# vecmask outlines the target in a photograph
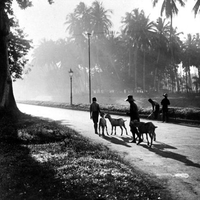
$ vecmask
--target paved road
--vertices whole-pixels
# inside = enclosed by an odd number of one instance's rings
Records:
[[[18,104],[19,109],[23,112],[36,116],[39,116],[57,121],[74,129],[85,136],[96,142],[103,143],[113,150],[117,151],[123,157],[129,161],[135,167],[154,177],[159,178],[162,182],[164,187],[166,187],[175,195],[177,200],[200,200],[200,128],[178,125],[167,123],[162,123],[158,121],[153,121],[154,124],[159,127],[156,130],[157,139],[152,148],[148,148],[145,142],[141,143],[141,145],[130,143],[131,139],[130,130],[128,136],[125,135],[125,130],[123,137],[118,127],[116,136],[107,136],[104,138],[97,136],[99,135],[94,134],[92,121],[90,120],[88,112],[62,109],[37,106]],[[129,118],[123,117],[126,121],[126,126],[128,129]],[[111,128],[108,122],[108,126],[109,134]],[[143,118],[141,121],[147,122]],[[120,116],[112,116],[116,118]]]

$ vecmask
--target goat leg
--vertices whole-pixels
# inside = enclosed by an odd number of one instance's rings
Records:
[[[123,129],[120,125],[121,131],[121,137],[123,134]]]
[[[123,126],[126,132],[126,135],[128,135],[127,129],[126,129],[125,125]]]
[[[113,125],[111,128],[111,136],[113,133]]]
[[[110,135],[108,133],[107,124],[105,127],[106,129],[107,135]]]
[[[102,136],[104,136],[104,127],[102,127]]]

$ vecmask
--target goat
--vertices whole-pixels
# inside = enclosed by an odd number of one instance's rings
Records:
[[[115,136],[116,134],[116,127],[119,126],[120,126],[121,130],[121,135],[123,135],[123,128],[122,128],[123,126],[126,131],[127,136],[128,135],[127,128],[126,130],[125,121],[127,121],[122,119],[122,118],[115,119],[110,116],[110,114],[106,114],[105,118],[109,118],[108,119],[110,122],[112,127],[111,128],[111,136],[113,132],[113,128],[115,127]]]
[[[100,127],[102,130],[102,134],[104,137],[104,130],[105,128],[108,136],[108,133],[106,119],[104,117],[105,114],[102,112],[100,114],[101,117],[99,123],[99,137],[100,135]]]
[[[147,144],[150,148],[151,147],[153,143],[153,139],[155,142],[156,138],[155,129],[158,127],[156,126],[151,122],[143,123],[145,122],[139,122],[136,120],[135,119],[132,123],[132,125],[133,125],[138,128],[139,133],[143,136],[143,134],[146,134]],[[149,143],[148,137],[148,133],[149,134],[151,141],[151,143]]]

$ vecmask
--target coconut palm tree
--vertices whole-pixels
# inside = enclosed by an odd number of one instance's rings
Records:
[[[111,21],[109,19],[109,14],[112,13],[111,10],[106,10],[100,2],[96,1],[94,1],[90,7],[88,7],[83,3],[81,3],[75,8],[74,13],[68,14],[66,20],[66,24],[68,25],[67,29],[72,36],[72,37],[79,48],[80,54],[82,58],[83,62],[83,65],[81,62],[81,66],[85,66],[85,71],[87,68],[87,46],[87,33],[91,33],[90,41],[91,51],[91,58],[92,56],[91,63],[92,61],[91,66],[93,66],[92,71],[101,71],[101,67],[100,57],[99,59],[100,52],[105,52],[105,39],[104,41],[105,35],[109,33],[109,29],[112,25]]]
[[[162,17],[164,11],[167,18],[170,18],[171,26],[171,32],[172,30],[172,29],[173,25],[172,27],[173,16],[178,14],[178,9],[176,5],[176,1],[180,3],[179,4],[183,7],[185,6],[185,2],[184,1],[186,0],[162,0],[163,2],[161,8],[161,15]],[[153,6],[155,7],[159,0],[153,0]]]
[[[110,14],[113,12],[111,10],[107,10],[103,7],[102,3],[98,2],[99,1],[94,1],[90,9],[91,21],[90,25],[92,34],[92,38],[94,43],[96,55],[95,57],[96,59],[96,64],[99,68],[100,67],[99,54],[101,50],[102,52],[105,45],[105,38],[107,34],[108,36],[111,26],[112,28],[112,23],[109,18],[110,18]]]
[[[133,16],[132,12],[130,13],[127,12],[125,15],[125,16],[122,20],[122,31],[121,36],[128,47],[129,50],[128,51],[129,58],[128,69],[128,79],[131,79],[132,75],[132,70],[131,72],[132,64],[132,59],[133,43],[133,38],[131,37],[132,27]]]
[[[140,33],[141,33],[140,26],[141,12],[140,14],[139,9],[135,9],[130,13],[126,13],[126,15],[124,19],[122,21],[122,28],[125,35],[127,35],[130,39],[129,41],[131,46],[129,47],[131,51],[131,47],[132,48],[134,52],[134,90],[137,91],[137,86],[138,88],[137,81],[137,74],[138,76],[137,69],[137,60],[139,47]],[[144,13],[143,10],[142,13]]]
[[[173,76],[170,76],[172,81],[172,91],[175,91],[176,88],[179,92],[180,90],[180,88],[178,74],[177,75],[178,64],[180,64],[181,63],[182,51],[183,44],[181,40],[180,39],[180,35],[184,33],[180,32],[177,32],[177,29],[173,29],[172,31],[171,38],[170,51],[169,51],[171,55],[170,54],[171,59],[171,63],[170,65],[172,69]]]
[[[171,57],[171,67],[175,68],[174,69],[177,67],[174,64],[174,54],[172,46],[172,40],[173,24],[172,26],[173,22],[173,16],[178,14],[178,10],[179,11],[176,5],[176,0],[163,0],[163,2],[161,8],[161,17],[164,11],[167,18],[170,18],[170,24],[171,22],[170,31],[170,43],[169,47],[170,45]],[[177,0],[177,1],[183,8],[185,5],[185,0]],[[157,4],[159,0],[153,0],[153,6],[157,6],[155,5]],[[177,70],[173,70],[175,71]]]
[[[200,0],[196,0],[196,2],[193,8],[193,11],[195,15],[196,16],[199,10],[200,4]]]
[[[134,51],[134,74],[135,86],[134,88],[136,91],[137,87],[137,81],[138,73],[137,64],[138,50],[142,51],[143,55],[143,71],[142,69],[143,75],[142,74],[143,79],[142,83],[144,92],[145,90],[145,80],[146,56],[146,52],[150,46],[151,44],[151,39],[153,35],[154,29],[153,30],[154,24],[154,23],[150,21],[148,17],[146,17],[144,12],[143,10],[139,11],[139,9],[135,9],[130,13],[126,13],[126,17],[122,20],[123,26],[123,33],[129,37],[129,54],[130,62],[129,66],[131,66],[131,54],[132,48]]]
[[[166,19],[162,19],[160,16],[157,20],[157,23],[154,23],[155,28],[156,32],[154,35],[154,47],[153,47],[157,55],[156,58],[155,70],[154,75],[154,86],[155,90],[157,87],[157,91],[159,91],[160,85],[161,73],[162,75],[161,70],[162,72],[165,66],[163,64],[163,57],[166,61],[167,59],[168,51],[168,45],[169,41],[168,40],[170,33],[170,23],[165,21],[167,20]],[[166,63],[168,62],[164,62]]]
[[[196,36],[192,36],[191,34],[188,34],[186,40],[184,41],[183,56],[182,60],[184,69],[185,69],[186,75],[186,83],[190,88],[192,84],[191,79],[190,68],[193,64],[193,66],[198,66],[199,48],[197,44],[197,40],[198,41]]]
[[[93,67],[95,79],[96,79],[100,80],[98,82],[99,86],[97,87],[102,87],[102,77],[101,75],[105,67],[102,64],[104,63],[105,57],[103,56],[106,51],[106,36],[108,36],[111,26],[112,28],[112,23],[110,19],[110,14],[112,14],[112,11],[108,9],[108,10],[104,8],[104,6],[98,1],[94,1],[91,6],[90,9],[90,13],[89,13],[91,17],[90,25],[91,41],[94,54],[93,59],[94,63]]]
[[[78,47],[78,50],[82,58],[83,60],[85,56],[82,55],[84,50],[86,46],[86,40],[85,33],[89,31],[90,31],[90,25],[91,17],[89,13],[90,12],[88,7],[82,2],[74,9],[74,12],[67,15],[65,24],[67,25],[67,29],[66,30],[68,31],[72,38],[71,38]],[[83,62],[84,64],[84,61]]]
[[[105,34],[109,34],[109,31],[112,26],[112,23],[109,18],[111,17],[110,14],[112,14],[112,11],[108,9],[108,10],[105,9],[102,4],[98,1],[94,1],[92,4],[90,11],[91,19],[91,27],[94,37],[98,38],[107,35]]]
[[[74,12],[67,15],[65,24],[67,25],[67,30],[71,36],[71,40],[76,48],[79,56],[78,60],[81,67],[82,73],[85,78],[85,84],[82,84],[86,86],[88,79],[86,78],[87,76],[87,65],[88,67],[87,61],[88,63],[87,54],[88,56],[87,47],[87,40],[86,33],[91,31],[90,25],[91,21],[90,8],[87,6],[82,2],[80,2],[74,10]]]

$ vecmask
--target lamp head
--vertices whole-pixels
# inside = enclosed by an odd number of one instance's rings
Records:
[[[69,76],[72,77],[73,76],[73,72],[71,68],[70,67]]]

